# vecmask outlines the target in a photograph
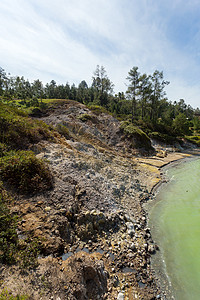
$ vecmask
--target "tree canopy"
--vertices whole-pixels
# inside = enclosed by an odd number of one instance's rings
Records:
[[[112,113],[123,120],[127,120],[140,126],[147,132],[161,132],[162,134],[177,135],[183,136],[184,134],[188,134],[191,128],[196,131],[200,130],[200,113],[198,107],[196,110],[185,103],[184,99],[180,99],[172,102],[167,99],[165,89],[169,82],[164,79],[163,72],[156,70],[151,74],[141,73],[137,66],[132,67],[128,73],[127,78],[128,83],[126,93],[120,92],[114,95],[113,92],[114,85],[108,76],[104,66],[97,65],[93,73],[91,87],[83,78],[77,86],[74,84],[70,85],[67,81],[65,84],[58,84],[53,79],[48,83],[44,85],[41,80],[37,79],[31,82],[23,77],[18,76],[14,77],[7,73],[0,66],[0,100],[14,103],[16,99],[20,100],[27,106],[41,106],[44,99],[69,99],[78,101],[87,105],[95,104],[103,106]]]

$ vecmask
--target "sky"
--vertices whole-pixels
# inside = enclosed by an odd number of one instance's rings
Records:
[[[45,84],[53,79],[59,84],[69,83],[77,85],[84,79],[90,87],[92,81],[92,77],[97,65],[104,66],[109,78],[115,85],[114,92],[126,91],[128,82],[126,78],[131,68],[137,65],[140,73],[152,74],[156,70],[163,71],[165,79],[171,83],[165,88],[169,101],[178,101],[182,99],[195,108],[200,106],[200,0],[79,0],[0,0],[0,67],[13,76],[23,76],[31,81],[39,79]]]

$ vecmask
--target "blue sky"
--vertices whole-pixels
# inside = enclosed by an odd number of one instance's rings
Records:
[[[151,74],[157,69],[164,72],[165,79],[171,82],[166,89],[168,99],[173,101],[183,99],[194,107],[200,107],[200,1],[192,0],[108,0],[32,0],[0,0],[0,66],[13,75],[20,75],[30,80],[39,79],[46,83],[53,79],[58,83],[74,83],[78,85],[84,78],[90,86],[92,76],[97,64],[104,66],[110,79],[115,85],[115,92],[126,90],[128,71],[134,66],[138,66],[141,73]]]

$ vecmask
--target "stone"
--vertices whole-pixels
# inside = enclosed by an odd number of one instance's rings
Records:
[[[131,222],[126,222],[127,231],[130,236],[132,237],[133,236],[135,232],[134,228],[134,224]]]
[[[52,207],[45,207],[45,211],[48,212],[50,212],[51,208]]]
[[[154,254],[155,252],[155,246],[152,244],[151,243],[148,247],[148,251],[150,254]]]
[[[133,242],[130,246],[130,249],[133,251],[137,250],[136,249],[136,247],[134,243]]]
[[[118,295],[117,300],[124,300],[124,295],[121,291]]]

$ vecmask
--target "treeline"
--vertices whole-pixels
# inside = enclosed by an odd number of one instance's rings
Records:
[[[127,81],[127,88],[126,92],[120,92],[113,94],[114,85],[108,77],[104,67],[98,65],[92,77],[92,83],[90,87],[83,79],[78,86],[71,85],[67,82],[66,84],[58,84],[53,80],[45,85],[38,79],[31,82],[23,77],[18,76],[14,77],[8,74],[0,67],[0,97],[5,100],[9,101],[17,99],[21,99],[26,106],[42,107],[43,99],[69,99],[78,101],[87,105],[91,104],[104,106],[108,110],[115,115],[124,119],[128,119],[133,123],[138,124],[144,129],[170,135],[180,135],[190,134],[191,129],[196,130],[200,130],[200,124],[199,117],[200,113],[199,109],[194,109],[182,99],[173,102],[168,100],[166,96],[165,87],[169,82],[164,79],[163,72],[156,70],[152,75],[142,74],[139,72],[138,67],[134,67],[128,72]]]

